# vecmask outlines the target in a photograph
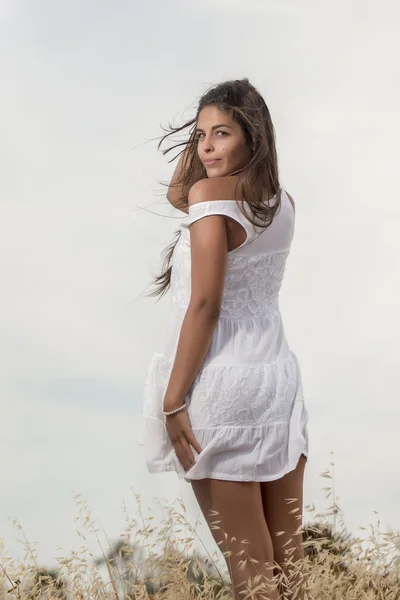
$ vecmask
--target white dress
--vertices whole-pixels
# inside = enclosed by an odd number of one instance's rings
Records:
[[[143,446],[145,463],[150,473],[175,470],[180,479],[189,480],[207,478],[242,481],[273,481],[295,469],[301,454],[308,456],[308,412],[305,405],[299,364],[286,339],[279,306],[279,293],[294,231],[294,210],[287,194],[282,188],[281,206],[267,230],[254,226],[243,216],[235,200],[216,200],[198,203],[190,207],[188,217],[181,224],[181,234],[173,252],[170,290],[171,302],[169,318],[160,348],[153,354],[145,379],[141,438],[138,445]],[[221,311],[208,353],[185,398],[193,432],[202,449],[200,455],[192,448],[196,463],[186,472],[178,459],[165,427],[162,406],[176,352],[182,322],[190,300],[191,261],[189,225],[200,218],[217,214],[225,214],[243,224],[248,236],[242,245],[229,252]],[[277,200],[276,196],[269,201],[271,206]]]

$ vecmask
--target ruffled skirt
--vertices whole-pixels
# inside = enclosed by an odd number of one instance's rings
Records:
[[[141,438],[138,444],[143,447],[146,466],[150,473],[176,471],[179,478],[187,481],[205,478],[212,478],[239,481],[273,481],[295,469],[301,454],[308,456],[308,412],[304,401],[300,369],[296,355],[290,350],[273,362],[250,364],[226,364],[210,362],[199,371],[185,399],[193,432],[202,449],[200,455],[192,448],[196,463],[186,472],[176,455],[165,427],[165,418],[162,412],[162,406],[173,363],[159,352],[153,354],[145,382]]]

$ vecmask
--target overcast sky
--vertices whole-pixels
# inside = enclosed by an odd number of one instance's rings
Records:
[[[400,11],[397,1],[292,0],[112,1],[0,0],[0,165],[1,387],[0,452],[2,483],[0,534],[10,555],[22,557],[24,552],[9,517],[20,520],[28,540],[37,542],[41,564],[56,565],[56,557],[83,543],[76,533],[74,492],[81,493],[112,539],[117,537],[125,524],[122,502],[135,514],[134,490],[150,505],[154,496],[173,499],[180,495],[194,508],[191,486],[172,473],[148,475],[139,442],[144,378],[168,317],[169,297],[157,302],[143,293],[161,267],[161,254],[185,215],[169,206],[161,181],[168,182],[175,166],[156,147],[163,128],[194,116],[197,100],[211,86],[225,80],[248,77],[266,98],[276,130],[281,184],[296,200],[296,231],[281,293],[281,308],[288,342],[300,360],[309,420],[310,453],[305,477],[304,502],[324,511],[330,505],[321,489],[330,483],[318,475],[335,462],[335,490],[349,530],[356,535],[379,515],[382,530],[400,529],[399,426],[399,292],[400,208],[399,197],[400,81],[398,36]]]

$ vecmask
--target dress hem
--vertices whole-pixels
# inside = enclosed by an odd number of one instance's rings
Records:
[[[241,477],[235,474],[211,472],[205,477],[201,477],[197,478],[193,477],[187,477],[176,470],[175,466],[169,466],[163,465],[159,467],[153,467],[155,466],[148,467],[148,472],[153,474],[158,473],[174,471],[177,472],[178,477],[181,481],[183,479],[188,483],[194,480],[209,479],[217,479],[229,481],[252,482],[266,482],[278,480],[290,472],[296,469],[301,456],[303,454],[308,461],[308,450],[304,450],[300,453],[296,462],[288,465],[288,468],[278,474],[262,476],[256,476],[249,479],[244,477]]]

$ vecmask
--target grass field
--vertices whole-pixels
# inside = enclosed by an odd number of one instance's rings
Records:
[[[52,570],[41,566],[18,521],[12,521],[21,533],[26,552],[22,562],[8,556],[3,542],[0,538],[0,599],[114,600],[143,599],[183,600],[208,599],[228,600],[234,598],[227,569],[220,569],[225,562],[219,549],[212,555],[206,548],[197,532],[197,523],[189,523],[183,503],[179,500],[165,507],[165,518],[157,523],[153,516],[143,516],[140,494],[135,493],[137,512],[135,518],[126,517],[126,528],[116,541],[109,542],[106,550],[100,540],[99,531],[88,507],[79,494],[75,496],[81,521],[79,533],[84,543],[79,551],[73,550],[69,556],[58,557],[58,566]],[[336,503],[332,473],[327,469],[321,476],[332,483],[323,489],[331,504],[326,513],[318,514],[313,505],[305,506],[302,527],[305,559],[294,564],[288,551],[286,570],[275,567],[275,582],[279,588],[282,600],[368,600],[372,599],[400,600],[400,533],[379,531],[379,522],[364,529],[371,532],[362,538],[351,535],[344,526],[342,511]],[[258,574],[248,584],[248,592],[240,598],[269,599],[266,582]],[[89,536],[93,537],[100,548],[97,558],[87,545]],[[244,564],[250,560],[257,574],[258,565],[247,553],[245,543],[241,554]]]

